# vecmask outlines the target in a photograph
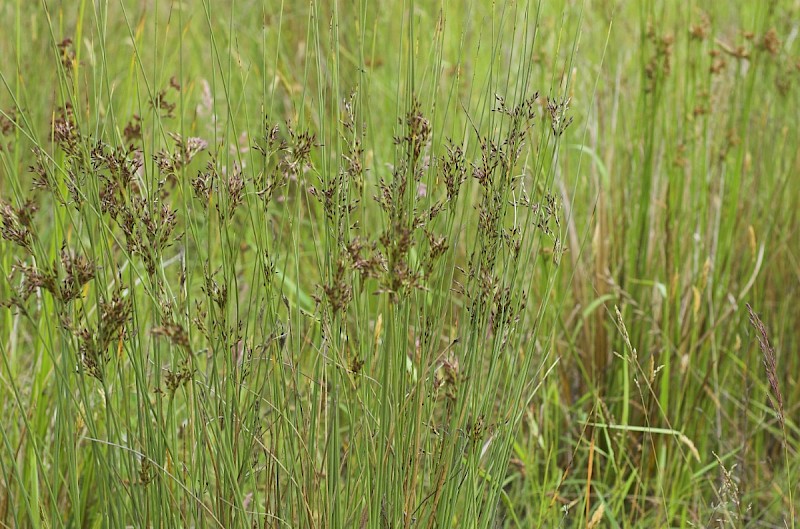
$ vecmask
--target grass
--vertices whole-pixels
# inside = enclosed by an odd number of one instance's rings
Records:
[[[28,3],[1,1],[0,72],[0,527],[404,527],[797,527],[799,346],[798,168],[798,7],[792,2],[422,2],[253,1]]]

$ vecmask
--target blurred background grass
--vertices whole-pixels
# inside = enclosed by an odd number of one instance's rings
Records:
[[[0,315],[3,444],[0,519],[6,527],[149,526],[431,527],[672,526],[793,527],[798,484],[798,351],[800,264],[798,260],[798,9],[798,2],[330,2],[0,2],[3,141],[0,196],[17,207],[31,194],[33,147],[50,154],[55,174],[67,175],[64,155],[50,141],[55,110],[70,101],[81,133],[115,146],[127,144],[125,128],[141,117],[142,188],[158,195],[160,174],[151,158],[176,145],[167,133],[205,139],[222,175],[259,166],[254,149],[268,122],[316,134],[311,161],[270,210],[260,210],[251,192],[234,220],[212,215],[214,196],[205,211],[193,200],[190,182],[208,161],[195,162],[171,184],[180,242],[158,255],[164,271],[155,280],[115,244],[102,216],[41,199],[35,222],[40,264],[56,260],[62,244],[89,250],[101,264],[102,284],[86,290],[82,318],[124,274],[136,321],[116,355],[119,370],[135,365],[113,382],[75,381],[76,348],[57,326],[58,303],[40,294],[29,312],[11,307]],[[479,187],[465,184],[466,199],[436,229],[451,241],[445,264],[396,315],[374,283],[353,281],[355,305],[343,316],[315,301],[326,296],[319,286],[335,279],[336,256],[343,253],[335,228],[307,191],[336,177],[355,133],[342,128],[349,96],[363,130],[363,183],[352,183],[347,196],[359,203],[351,219],[370,235],[386,222],[373,198],[400,162],[396,142],[415,96],[433,131],[425,156],[434,161],[415,200],[433,204],[443,177],[436,165],[449,138],[478,163],[482,138],[503,137],[497,96],[514,106],[539,91],[539,110],[515,175],[522,183],[507,200],[549,195],[559,215],[551,236],[542,233],[522,245],[527,255],[504,280],[529,299],[510,350],[520,358],[487,375],[500,351],[490,341],[463,341],[467,317],[455,267],[468,268],[478,226]],[[391,454],[393,444],[357,430],[358,423],[395,421],[402,455],[433,451],[436,441],[418,432],[442,411],[416,400],[460,364],[470,371],[470,396],[456,401],[458,410],[484,409],[487,424],[511,421],[508,430],[482,438],[484,452],[494,441],[499,452],[460,457],[455,449],[419,467]],[[288,334],[287,359],[255,369],[255,380],[225,378],[237,369],[230,358],[194,366],[207,374],[206,389],[160,396],[158,366],[180,364],[174,347],[160,347],[148,329],[174,317],[185,324],[195,351],[258,348]],[[230,419],[241,413],[265,428],[259,436],[266,455],[223,426],[207,439],[201,412]],[[744,303],[761,315],[778,360],[772,383]],[[441,340],[427,362],[404,350],[420,340],[414,331],[433,315]],[[1,299],[11,298],[19,250],[0,240]],[[359,361],[393,397],[364,389],[343,395]],[[567,101],[570,124],[560,136],[547,104]],[[215,313],[212,277],[236,299]],[[390,367],[377,360],[382,326],[395,361]],[[276,266],[274,286],[255,286],[268,261]],[[208,336],[198,330],[196,319],[209,322]],[[486,360],[466,368],[470,354]],[[243,472],[251,455],[258,471]],[[772,405],[779,390],[784,409]]]

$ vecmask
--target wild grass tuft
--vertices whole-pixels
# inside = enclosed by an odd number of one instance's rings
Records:
[[[0,527],[482,527],[795,527],[798,475],[797,303],[797,154],[797,7],[788,2],[687,5],[672,3],[410,2],[243,1],[227,3],[79,2],[74,10],[48,2],[0,4],[7,27],[0,41]]]

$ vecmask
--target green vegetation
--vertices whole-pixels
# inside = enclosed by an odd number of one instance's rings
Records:
[[[0,3],[0,497],[0,527],[41,528],[263,528],[797,527],[800,433],[800,303],[799,107],[798,2],[430,1],[257,1],[29,2],[7,0]]]

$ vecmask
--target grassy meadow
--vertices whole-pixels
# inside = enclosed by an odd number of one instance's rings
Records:
[[[800,505],[800,217],[800,3],[794,0],[703,2],[588,0],[324,0],[0,1],[0,528],[474,528],[797,528]]]

